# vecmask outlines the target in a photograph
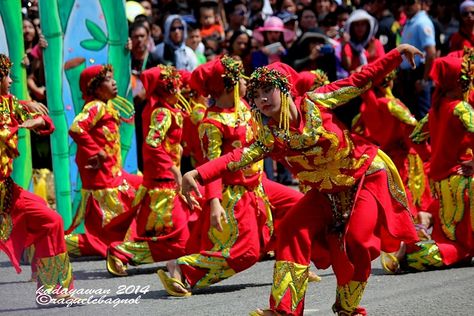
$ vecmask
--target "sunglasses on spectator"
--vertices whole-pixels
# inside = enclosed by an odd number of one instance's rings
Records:
[[[466,17],[471,15],[474,16],[474,11],[464,11],[462,14],[463,17]]]
[[[177,27],[172,27],[170,28],[170,32],[174,32],[178,30],[183,31],[184,31],[184,26],[179,26]]]

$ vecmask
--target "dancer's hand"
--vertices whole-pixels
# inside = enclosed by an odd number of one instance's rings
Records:
[[[177,191],[178,193],[181,192],[182,182],[182,175],[180,170],[177,166],[173,165],[170,169],[170,170],[173,174],[177,187]]]
[[[26,101],[24,104],[28,111],[32,113],[38,113],[42,115],[47,115],[49,114],[49,110],[48,109],[44,104],[34,101]]]
[[[97,170],[101,168],[104,162],[106,157],[106,153],[102,150],[96,154],[88,158],[87,163],[87,165],[85,165],[85,169],[88,169]]]
[[[416,69],[415,58],[416,55],[423,56],[423,54],[420,50],[413,46],[408,44],[399,44],[396,49],[400,52],[400,54],[404,55],[406,59],[410,64],[413,69]]]
[[[198,197],[202,197],[198,187],[197,180],[198,178],[199,180],[199,175],[198,171],[194,169],[194,170],[187,172],[182,178],[182,192],[186,199],[187,203],[191,209],[194,209],[194,206],[199,206],[198,202],[196,200],[192,195],[193,191]]]
[[[219,231],[221,232],[223,231],[222,220],[226,223],[228,222],[227,217],[225,211],[222,206],[219,199],[215,198],[210,201],[210,221],[211,227],[213,227]]]
[[[468,160],[470,161],[466,161],[460,162],[460,166],[461,165],[457,170],[457,174],[464,176],[472,176],[474,173],[474,160]]]
[[[25,121],[20,125],[19,126],[20,128],[33,129],[37,129],[42,127],[45,126],[45,120],[41,117],[36,117],[38,118],[30,119],[29,119]]]

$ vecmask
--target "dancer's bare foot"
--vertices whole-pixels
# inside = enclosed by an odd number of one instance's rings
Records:
[[[321,277],[317,275],[314,271],[309,271],[308,274],[308,282],[319,282],[321,281]]]
[[[381,255],[381,263],[383,268],[386,272],[391,274],[395,274],[400,272],[400,262],[404,259],[406,252],[406,244],[403,242],[400,243],[400,247],[396,252],[390,253],[386,253],[382,252]]]
[[[166,263],[166,266],[168,270],[169,276],[173,279],[174,279],[180,282],[172,282],[171,285],[172,286],[174,291],[180,293],[181,293],[185,294],[190,292],[184,287],[182,274],[179,266],[176,262],[176,260],[171,260]]]

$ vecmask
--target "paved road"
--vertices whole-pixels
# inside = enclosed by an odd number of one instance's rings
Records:
[[[271,284],[273,262],[269,261],[260,263],[250,269],[207,289],[196,291],[191,298],[184,299],[168,297],[154,272],[160,264],[145,266],[131,269],[131,276],[124,278],[113,278],[106,272],[104,261],[73,261],[76,289],[110,292],[107,296],[108,300],[121,299],[135,300],[136,304],[121,304],[116,307],[105,304],[88,305],[69,308],[37,308],[34,294],[36,285],[28,280],[30,275],[28,266],[23,266],[24,273],[17,275],[2,252],[0,256],[0,314],[11,315],[132,315],[136,316],[151,315],[178,315],[182,316],[215,315],[247,315],[250,310],[267,306],[269,292]],[[384,275],[378,261],[374,261],[372,275],[369,281],[362,304],[367,308],[370,315],[474,315],[474,267],[470,267],[395,276]],[[323,280],[319,283],[310,285],[306,297],[306,306],[305,315],[332,315],[330,309],[334,299],[335,285],[334,273],[330,269],[318,271]],[[129,291],[149,285],[149,292],[138,298],[138,294],[119,294],[118,290],[124,288]],[[101,295],[92,295],[98,300]]]

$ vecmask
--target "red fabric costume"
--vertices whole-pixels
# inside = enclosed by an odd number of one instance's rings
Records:
[[[431,196],[428,178],[424,171],[428,169],[429,164],[422,163],[428,160],[430,155],[430,150],[429,145],[425,143],[420,145],[414,144],[409,137],[417,123],[417,121],[406,106],[398,99],[393,96],[389,87],[377,87],[378,97],[373,89],[368,91],[363,95],[363,102],[360,109],[360,119],[355,125],[355,132],[364,136],[381,147],[379,148],[386,153],[394,163],[400,175],[405,187],[412,215],[416,217],[419,211],[427,211],[433,200]]]
[[[474,202],[473,176],[459,174],[458,170],[464,162],[472,161],[474,145],[474,126],[472,118],[474,111],[471,105],[460,98],[447,97],[446,93],[459,89],[459,79],[461,72],[461,58],[449,57],[435,59],[431,74],[436,87],[433,97],[432,106],[427,117],[421,121],[416,133],[413,135],[416,141],[422,141],[429,135],[432,149],[431,166],[429,175],[433,182],[434,192],[439,199],[439,204],[433,206],[433,225],[432,240],[428,242],[408,245],[406,260],[409,267],[418,270],[424,270],[428,268],[447,266],[466,261],[470,262],[474,254],[474,226],[473,221],[474,215],[472,206]],[[472,73],[464,75],[468,80],[472,80]]]
[[[108,246],[114,241],[122,241],[133,219],[133,212],[131,212],[131,206],[136,190],[141,182],[140,177],[126,173],[122,168],[120,137],[119,127],[120,123],[120,114],[110,99],[105,103],[94,98],[94,91],[105,78],[107,72],[113,71],[110,66],[97,65],[86,68],[81,74],[80,83],[83,99],[87,102],[81,112],[76,117],[71,125],[69,133],[77,145],[76,160],[82,182],[81,203],[70,227],[67,232],[66,240],[69,253],[76,256],[98,255],[105,258]],[[105,152],[105,158],[102,165],[98,169],[86,168],[90,164],[89,159],[101,151]],[[85,229],[85,234],[70,234],[80,224],[84,219]]]
[[[180,145],[183,125],[183,116],[181,111],[174,106],[167,103],[165,99],[177,94],[181,85],[180,75],[173,66],[158,66],[143,72],[141,77],[147,96],[148,101],[142,113],[144,142],[143,147],[143,158],[144,164],[143,183],[138,191],[133,204],[137,214],[124,242],[113,243],[109,249],[109,254],[117,258],[124,263],[130,263],[135,265],[174,259],[185,254],[186,243],[189,237],[188,221],[189,217],[189,210],[185,202],[178,193],[174,175],[170,168],[174,167],[179,168],[182,149]]]
[[[402,61],[399,51],[393,50],[387,55],[347,78],[319,88],[302,98],[297,98],[295,104],[300,117],[290,126],[288,135],[271,118],[268,126],[260,126],[259,138],[250,147],[233,152],[197,168],[204,184],[220,177],[225,170],[237,170],[263,158],[266,154],[286,165],[300,181],[312,189],[285,215],[280,227],[280,233],[286,237],[277,240],[274,280],[270,302],[272,310],[293,315],[302,315],[310,260],[314,261],[316,267],[324,269],[332,265],[338,282],[335,311],[348,313],[366,313],[358,305],[371,270],[371,261],[379,255],[380,250],[391,251],[398,249],[400,241],[415,242],[417,238],[401,181],[393,164],[385,154],[359,136],[350,134],[332,114],[331,109],[366,91],[372,83],[376,84]],[[278,87],[289,87],[284,78],[289,76],[277,63],[255,72],[250,80],[257,83],[264,78],[277,78],[276,82],[264,81]]]
[[[266,179],[263,175],[263,164],[256,163],[236,172],[224,171],[221,178],[208,184],[206,188],[206,200],[218,198],[225,212],[228,223],[222,223],[224,231],[220,232],[210,225],[210,205],[206,204],[195,229],[201,233],[201,238],[189,241],[188,253],[194,253],[177,259],[183,276],[191,287],[203,288],[227,278],[254,265],[268,249],[274,226],[272,212],[278,221],[282,218],[284,213],[301,198],[302,194]],[[205,117],[199,126],[199,137],[205,160],[211,161],[238,148],[245,147],[253,141],[252,117],[248,105],[239,99],[237,104],[226,109],[216,105],[208,109]],[[218,98],[226,91],[238,89],[238,83],[243,69],[239,62],[225,56],[200,66],[193,72],[191,84],[200,94]]]
[[[6,253],[17,272],[21,272],[19,261],[25,249],[32,244],[35,248],[35,264],[37,268],[38,289],[42,286],[47,290],[52,290],[58,287],[72,288],[73,284],[72,269],[66,249],[63,224],[61,216],[49,208],[43,199],[23,189],[14,183],[11,178],[13,159],[19,155],[18,148],[18,133],[19,125],[28,120],[40,116],[39,114],[29,113],[25,107],[12,95],[1,95],[0,100],[0,249]],[[51,119],[46,116],[42,116],[46,124],[35,132],[44,135],[51,134],[54,129]],[[8,74],[10,66],[4,67],[1,63],[0,68],[0,79]],[[5,60],[5,56],[0,55],[0,63]]]

